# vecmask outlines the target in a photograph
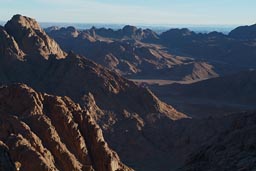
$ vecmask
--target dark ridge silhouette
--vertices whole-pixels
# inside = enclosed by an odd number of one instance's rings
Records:
[[[248,40],[255,40],[256,38],[256,24],[248,26],[241,26],[233,30],[229,33],[229,37],[231,37],[235,39]]]

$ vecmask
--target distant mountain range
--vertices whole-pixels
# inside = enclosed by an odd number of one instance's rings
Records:
[[[239,25],[195,25],[177,24],[179,25],[171,24],[162,24],[157,25],[141,24],[136,24],[135,26],[139,28],[147,29],[147,28],[152,30],[156,32],[157,33],[161,33],[168,30],[172,28],[187,28],[197,33],[208,33],[214,31],[223,32],[221,33],[227,34],[232,30],[238,26]],[[52,26],[63,27],[73,26],[79,30],[89,29],[93,27],[100,28],[109,28],[115,30],[117,30],[122,28],[127,24],[119,24],[99,23],[64,23],[46,22],[39,22],[42,28],[47,28]],[[7,22],[1,21],[0,20],[0,25],[3,25]]]
[[[236,25],[185,25],[187,24],[179,25],[172,24],[168,25],[150,25],[136,24],[135,26],[139,28],[148,29],[150,29],[156,32],[157,33],[161,33],[168,30],[172,28],[187,28],[197,33],[208,33],[214,31],[223,32],[221,33],[227,34],[232,30],[238,26]],[[47,23],[43,22],[39,24],[44,28],[47,28],[52,26],[65,27],[72,26],[78,29],[79,30],[89,29],[93,27],[100,28],[109,28],[115,30],[117,30],[122,28],[127,24],[116,24],[100,23],[102,24],[96,23],[51,23]]]
[[[86,30],[78,30],[73,27],[62,28],[52,27],[45,29],[47,33],[57,41],[64,50],[69,51],[73,51],[86,57],[128,78],[135,79],[156,79],[182,81],[192,81],[201,80],[233,73],[244,70],[250,69],[256,67],[256,62],[254,58],[255,54],[255,45],[252,40],[244,39],[240,39],[234,36],[236,34],[234,29],[228,36],[218,32],[213,32],[205,34],[200,33],[196,33],[188,29],[171,29],[163,33],[159,34],[149,29],[143,29],[132,26],[126,26],[121,29],[116,30],[103,28],[98,29],[94,27]]]

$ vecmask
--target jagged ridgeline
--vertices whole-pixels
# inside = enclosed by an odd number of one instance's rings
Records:
[[[120,162],[118,155],[110,149],[104,139],[100,128],[92,117],[88,111],[82,109],[79,105],[74,103],[69,97],[59,97],[37,92],[22,83],[10,86],[4,86],[0,88],[0,123],[1,129],[0,138],[1,136],[0,147],[1,157],[0,161],[1,171],[14,170],[14,166],[13,161],[18,161],[22,164],[16,164],[16,167],[28,171],[37,170],[41,171],[50,170],[54,171],[58,170],[65,171],[91,171],[95,170],[104,171],[120,170],[125,171],[133,171]]]

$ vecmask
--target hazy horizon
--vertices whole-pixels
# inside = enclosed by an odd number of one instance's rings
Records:
[[[71,1],[65,0],[26,0],[22,1],[14,0],[0,0],[1,4],[0,9],[1,20],[6,21],[10,19],[13,15],[18,13],[27,16],[34,18],[39,22],[66,23],[106,23],[117,24],[144,25],[148,24],[153,25],[231,25],[247,25],[254,24],[255,22],[256,11],[253,9],[256,5],[256,1],[250,0],[239,0],[235,1],[227,0],[217,0],[213,1],[209,0],[196,0],[192,1],[174,0],[127,0],[116,1],[112,0],[75,0]]]
[[[188,29],[197,33],[208,33],[214,31],[221,32],[225,34],[227,34],[232,30],[237,27],[239,26],[237,25],[199,25],[179,24],[171,24],[167,25],[155,24],[149,25],[151,24],[137,24],[131,26],[135,26],[138,28],[146,29],[150,29],[158,33],[161,33],[170,29],[178,28],[179,29],[184,28],[188,28]],[[65,27],[72,26],[79,30],[83,30],[92,28],[93,27],[100,28],[104,28],[116,30],[120,29],[129,24],[125,24],[107,23],[74,23],[54,22],[39,22],[40,26],[45,29],[46,28],[54,26],[61,27]],[[4,25],[7,21],[0,21],[0,25]]]

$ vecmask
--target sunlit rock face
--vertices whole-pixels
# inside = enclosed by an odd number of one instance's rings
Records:
[[[105,171],[131,171],[133,170],[122,164],[117,154],[109,148],[103,137],[101,129],[90,115],[89,111],[83,110],[68,97],[61,97],[40,93],[23,84],[17,84],[13,85],[0,87],[0,125],[1,129],[0,136],[1,141],[0,148],[0,155],[1,167],[11,171],[15,168],[12,161],[18,161],[22,164],[20,170],[25,171],[44,170],[55,171],[57,170],[68,171],[72,170],[77,171],[90,171],[94,170]]]

